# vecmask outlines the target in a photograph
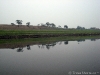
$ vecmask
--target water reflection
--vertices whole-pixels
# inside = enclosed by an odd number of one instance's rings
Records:
[[[68,43],[68,41],[64,41],[64,44],[67,45]]]
[[[49,49],[51,48],[49,47],[53,47],[57,44],[56,43],[52,43],[50,44],[46,44],[46,48]]]
[[[24,52],[23,47],[19,47],[17,50],[17,52],[23,52],[23,50]]]
[[[38,48],[45,49],[43,48],[47,48],[49,51],[50,47],[54,47],[56,44],[56,42],[48,44],[44,44],[38,45]]]
[[[27,45],[27,50],[31,50],[31,49],[30,45]]]
[[[59,45],[63,44],[62,43],[62,41],[59,41]]]
[[[17,44],[17,45],[16,44],[15,45],[13,44],[13,45],[10,45],[10,44],[5,44],[0,47],[5,47],[6,48],[6,46],[9,47],[10,49],[16,50],[17,52],[24,52],[24,50],[23,49],[25,48],[25,49],[27,49],[27,50],[31,50],[31,45],[37,45],[39,49],[40,48],[40,49],[46,49],[49,50],[50,48],[55,47],[56,45],[62,45],[63,43],[64,45],[68,45],[69,44],[69,41],[68,40],[65,40],[65,41],[55,41],[55,42],[51,42],[51,43],[49,42],[49,43],[26,44],[28,43],[24,44],[23,42],[22,44]],[[80,39],[76,40],[78,42],[78,45],[80,42],[85,42],[86,41],[86,39],[81,39],[79,40]],[[97,39],[92,38],[92,39],[87,39],[92,41],[96,41]],[[17,47],[17,50],[16,50]],[[5,46],[5,45],[7,45]]]
[[[98,39],[91,39],[91,41],[96,41]]]
[[[79,45],[79,44],[76,42],[80,40],[72,41],[67,41],[67,40],[51,42],[32,44],[28,43],[26,44],[24,43],[18,44],[15,46],[11,46],[12,49],[0,49],[0,67],[0,75],[71,75],[75,75],[73,74],[80,75],[75,73],[78,72],[94,72],[98,73],[94,75],[99,75],[100,75],[100,45],[100,40],[93,42],[92,42],[90,38],[89,40],[86,40]],[[8,46],[6,47],[11,47],[9,46]],[[84,74],[83,74],[81,75],[86,75]],[[81,41],[83,41],[82,39]],[[91,74],[93,75],[95,74]]]
[[[45,49],[45,48],[49,50],[51,47],[55,47],[57,44],[61,45],[62,43],[63,42],[65,43],[63,44],[68,45],[68,41],[59,41],[57,42],[56,42],[45,44],[40,44],[36,46],[39,46],[37,47],[41,49]],[[23,47],[24,46],[21,47],[20,45],[17,49],[17,53],[18,52],[24,52],[23,48],[26,48],[27,50],[31,50],[31,46],[29,44]],[[12,49],[16,49],[16,48],[10,48]]]
[[[85,39],[79,39],[81,40],[77,40],[77,42],[85,42]]]

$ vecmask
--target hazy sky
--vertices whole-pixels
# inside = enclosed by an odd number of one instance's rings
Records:
[[[51,22],[49,23],[54,23],[57,25],[55,26],[61,25],[63,27],[64,25],[68,25],[69,28],[76,28],[78,25],[84,27],[88,28],[92,27],[96,27],[100,28],[100,0],[0,0],[0,24],[5,24],[16,23],[15,20],[20,19],[18,20],[23,20],[23,24],[26,24],[26,22],[31,22],[32,25],[36,25],[42,23]]]

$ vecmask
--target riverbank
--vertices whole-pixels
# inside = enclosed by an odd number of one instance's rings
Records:
[[[94,30],[86,29],[82,30],[74,29],[68,29],[64,30],[66,29],[62,30],[61,29],[59,30],[0,30],[0,39],[15,39],[30,38],[37,38],[48,37],[52,37],[67,36],[91,36],[100,35],[100,30]]]
[[[12,48],[24,47],[28,45],[35,45],[48,44],[52,44],[56,42],[63,41],[78,41],[79,42],[87,40],[85,39],[90,39],[91,41],[95,41],[96,39],[100,39],[100,36],[66,36],[68,37],[64,36],[62,37],[57,37],[43,38],[37,38],[23,39],[4,39],[0,40],[0,48],[10,48],[14,49]]]
[[[71,29],[57,28],[50,27],[44,26],[32,26],[30,25],[29,27],[25,25],[19,25],[21,26],[15,25],[0,25],[0,39],[15,39],[30,38],[37,38],[50,37],[54,37],[69,36],[91,36],[100,35],[100,29]]]

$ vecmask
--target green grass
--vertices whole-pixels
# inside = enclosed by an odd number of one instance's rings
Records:
[[[82,30],[75,29],[77,30],[73,29],[68,29],[66,30],[0,30],[0,35],[35,35],[40,34],[38,35],[51,34],[76,34],[81,33],[79,34],[87,33],[85,34],[94,33],[100,33],[100,30],[92,30],[88,29]]]

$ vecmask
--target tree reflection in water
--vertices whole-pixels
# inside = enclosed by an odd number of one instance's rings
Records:
[[[58,43],[60,45],[61,45],[63,41],[59,41],[61,42],[56,42],[49,44],[42,44],[37,46],[42,49],[47,48],[48,50],[52,47],[53,47]],[[68,41],[64,41],[64,44],[67,45],[68,43]]]
[[[42,44],[41,48],[43,48],[44,50],[45,44]]]
[[[18,47],[17,52],[23,52],[23,50],[24,52],[23,47]],[[30,45],[26,45],[27,49],[27,50],[31,50],[31,49]]]
[[[50,49],[50,47],[54,47],[56,45],[56,41],[55,43],[48,44],[44,44],[38,45],[39,48],[44,49],[45,48]]]
[[[85,42],[85,39],[79,39],[81,40],[77,40],[77,42]]]
[[[63,44],[62,43],[62,41],[59,41],[59,45]]]
[[[64,44],[67,45],[68,43],[68,41],[64,41]]]
[[[56,44],[61,45],[62,43],[63,42],[65,43],[63,44],[68,45],[68,41],[60,41],[59,42],[55,42],[47,44],[36,45],[38,46],[38,48],[44,49],[45,48],[49,50],[50,48],[55,46]],[[23,50],[24,52],[23,47],[19,47],[17,50],[17,52],[23,52]],[[80,43],[78,42],[84,42],[86,40],[84,39],[80,39],[82,40],[77,40],[78,44]],[[29,44],[27,45],[26,46],[27,50],[31,50],[31,48]],[[96,41],[96,39],[91,39],[91,41]],[[13,47],[13,49],[14,49],[14,48]]]
[[[51,48],[49,47],[53,47],[57,44],[55,43],[53,43],[51,44],[46,44],[46,48],[49,49]]]
[[[96,41],[96,39],[91,39],[91,41]]]
[[[17,52],[23,52],[23,50],[24,52],[23,47],[19,47],[17,50]]]
[[[42,46],[38,45],[39,48]]]
[[[27,50],[31,50],[31,49],[30,45],[27,45]]]

